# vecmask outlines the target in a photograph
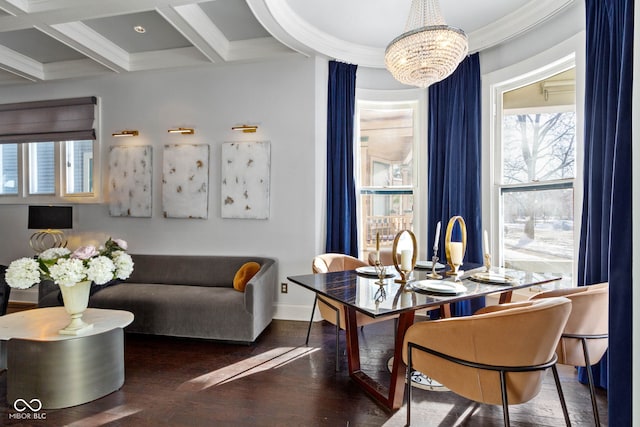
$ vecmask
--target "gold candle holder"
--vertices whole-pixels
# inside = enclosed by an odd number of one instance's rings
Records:
[[[409,277],[415,266],[417,258],[417,242],[414,233],[409,230],[405,230],[398,232],[394,239],[392,250],[392,255],[394,266],[400,275],[400,279],[395,279],[395,282],[400,283],[407,283]],[[404,233],[408,233],[412,241],[413,249],[410,270],[403,270],[398,263],[397,256],[397,248],[399,241],[401,237]]]
[[[450,269],[446,274],[448,276],[457,276],[464,271],[458,269],[462,264],[462,260],[466,251],[467,241],[466,225],[463,218],[460,216],[454,216],[449,220],[445,235],[445,251],[446,259]],[[460,256],[460,264],[454,264],[452,257],[452,248],[451,235],[456,222],[459,224],[462,237],[462,252]],[[457,241],[452,243],[458,243]]]

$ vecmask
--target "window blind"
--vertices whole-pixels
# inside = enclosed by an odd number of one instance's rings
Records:
[[[85,140],[95,140],[95,110],[97,103],[97,97],[81,97],[64,99],[4,104],[0,104],[0,143],[44,142],[49,141]]]

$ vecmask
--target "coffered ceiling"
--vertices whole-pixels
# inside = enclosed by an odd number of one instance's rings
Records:
[[[0,84],[8,84],[74,78],[100,74],[132,72],[146,70],[271,59],[291,55],[320,55],[368,67],[383,67],[384,50],[389,41],[403,32],[411,0],[75,0],[0,0]],[[510,38],[547,19],[570,4],[574,0],[440,0],[442,12],[449,25],[462,28],[469,35],[471,51],[481,50]]]

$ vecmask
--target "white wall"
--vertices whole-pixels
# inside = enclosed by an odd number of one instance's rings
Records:
[[[326,88],[326,74],[316,77],[324,67],[313,59],[294,58],[289,60],[181,70],[124,74],[77,80],[0,87],[2,103],[93,95],[98,96],[101,114],[100,142],[103,161],[103,180],[106,185],[108,173],[104,164],[110,146],[122,144],[153,145],[153,214],[151,218],[131,218],[109,217],[107,205],[74,205],[74,229],[69,231],[71,247],[109,235],[127,239],[132,253],[254,255],[275,257],[279,263],[280,283],[289,275],[310,273],[310,261],[317,251],[319,235],[317,215],[322,210],[316,197],[316,170],[324,165],[324,155],[320,158],[315,146],[324,135],[318,135],[319,123],[326,128],[326,101],[317,98],[323,93],[316,87]],[[271,140],[271,206],[269,220],[222,219],[220,215],[220,143],[241,140]],[[210,144],[209,216],[207,220],[162,218],[161,187],[163,145],[170,143]],[[27,205],[0,205],[0,235],[4,243],[0,248],[0,263],[7,263],[16,258],[33,254],[28,245],[30,233],[26,224]],[[290,285],[288,294],[277,293],[277,317],[295,318],[300,311],[307,318],[313,297],[295,285]],[[260,129],[254,135],[231,132],[231,126],[243,123],[257,123]],[[111,137],[111,133],[124,129],[138,129],[140,137],[120,139]],[[178,126],[195,127],[195,135],[170,135],[166,130]]]

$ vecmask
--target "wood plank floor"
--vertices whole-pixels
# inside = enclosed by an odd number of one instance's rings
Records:
[[[33,421],[11,418],[17,412],[5,403],[0,411],[0,425],[35,426],[331,426],[404,426],[406,413],[404,407],[394,413],[386,412],[348,378],[344,356],[340,372],[334,372],[334,327],[325,323],[314,323],[309,347],[304,346],[307,323],[275,320],[252,346],[224,344],[202,340],[181,339],[127,334],[125,338],[126,381],[122,389],[93,402],[71,408],[42,411],[47,419]],[[413,426],[502,426],[502,407],[476,404],[449,392],[439,392],[414,389],[412,411]],[[563,426],[564,422],[552,376],[549,371],[540,394],[531,402],[510,407],[512,426]],[[384,364],[390,355],[393,336],[392,321],[366,326],[361,335],[363,369],[373,377],[389,378]],[[560,374],[573,426],[593,425],[588,388],[576,381],[575,369],[561,365]],[[598,389],[598,402],[603,425],[607,425],[606,392]],[[6,372],[0,375],[0,398],[6,403]],[[340,344],[344,350],[344,333]]]

